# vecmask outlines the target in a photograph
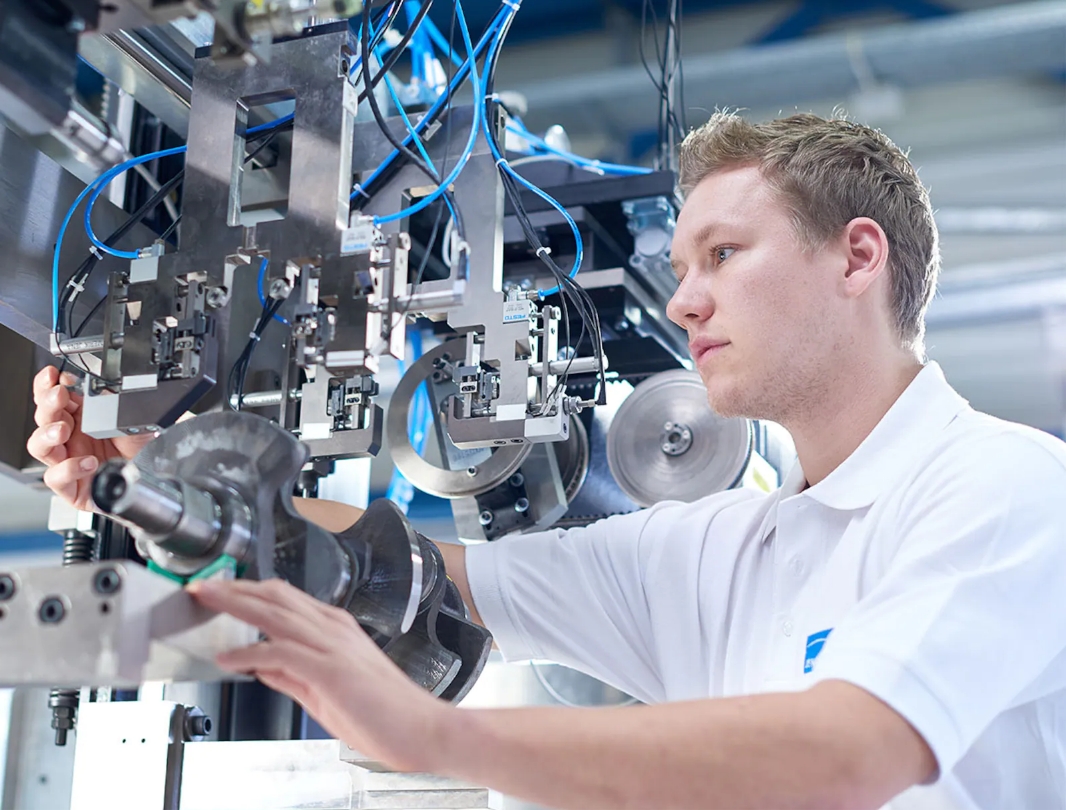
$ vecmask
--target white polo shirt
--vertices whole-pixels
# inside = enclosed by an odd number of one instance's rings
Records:
[[[807,490],[798,466],[775,494],[728,490],[691,504],[669,502],[583,528],[507,538],[467,549],[466,566],[474,601],[506,660],[549,659],[571,666],[650,702],[805,689],[819,679],[841,679],[862,687],[893,707],[922,734],[937,758],[941,775],[934,784],[910,789],[888,805],[894,810],[941,808],[1039,810],[1066,806],[1066,445],[1044,433],[976,412],[948,385],[936,363],[925,367],[858,449],[825,479]]]

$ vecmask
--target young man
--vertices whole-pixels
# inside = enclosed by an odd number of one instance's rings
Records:
[[[1066,802],[1066,525],[1056,500],[1066,491],[1066,447],[1046,435],[975,412],[948,386],[936,364],[923,365],[923,320],[938,271],[937,235],[927,195],[905,155],[875,130],[804,114],[758,126],[721,113],[686,139],[681,152],[681,187],[686,196],[671,251],[680,283],[669,316],[688,331],[695,362],[717,412],[778,421],[792,431],[800,461],[780,491],[767,496],[731,490],[691,504],[667,503],[580,529],[511,538],[472,548],[443,546],[450,573],[507,658],[551,658],[597,676],[654,705],[636,708],[461,710],[433,699],[406,680],[344,612],[326,607],[281,582],[199,585],[201,602],[257,624],[270,640],[224,656],[221,663],[293,696],[340,739],[396,768],[438,772],[548,805],[581,808],[880,808],[1049,808]],[[83,504],[95,458],[133,448],[87,445],[77,426],[77,404],[46,370],[38,380],[39,425],[29,448],[50,467],[45,479],[56,491]],[[353,523],[359,510],[308,501],[304,513],[335,531]]]

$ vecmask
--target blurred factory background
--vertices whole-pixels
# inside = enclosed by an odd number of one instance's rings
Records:
[[[995,2],[991,0],[942,0],[755,2],[688,0],[681,21],[684,123],[697,127],[717,108],[740,109],[754,120],[804,111],[826,114],[841,109],[857,120],[881,129],[909,152],[930,192],[940,228],[943,269],[938,295],[928,315],[927,349],[952,384],[978,409],[1062,436],[1066,427],[1066,1]],[[595,159],[650,165],[657,140],[658,92],[642,61],[642,51],[655,73],[655,41],[665,31],[664,3],[629,0],[526,0],[501,59],[495,89],[514,94],[528,110],[524,122],[535,134],[561,126],[574,153]],[[61,538],[46,531],[50,496],[32,477],[0,463],[0,558],[6,567],[59,561]],[[34,762],[34,780],[20,780],[20,797],[4,796],[0,777],[0,808],[33,807],[57,794],[54,783],[69,779],[71,748]],[[387,446],[375,459],[343,462],[349,474],[324,483],[321,496],[344,500],[369,475],[371,498],[384,494],[393,472]],[[0,413],[6,414],[0,457],[13,458],[14,446],[23,442],[34,411],[19,387],[0,391]],[[410,506],[411,521],[428,537],[455,539],[455,528],[447,501],[419,493]],[[45,358],[0,327],[0,356],[7,377],[29,375]],[[24,751],[51,747],[51,730],[37,720],[24,724]],[[482,29],[499,5],[495,0],[468,0],[466,10],[473,29]],[[515,702],[529,702],[529,684],[495,682],[489,673],[482,692],[512,688]],[[400,378],[395,366],[381,364],[382,405]],[[450,26],[449,10],[442,3],[430,15],[443,32]],[[590,704],[623,700],[623,695],[587,695]],[[10,695],[0,689],[0,715],[7,715]],[[8,768],[18,768],[17,754],[9,751]],[[556,700],[549,682],[542,703]],[[543,684],[545,675],[534,668],[529,673]],[[581,703],[586,696],[572,691],[568,698]]]
[[[752,118],[764,119],[797,111],[845,111],[854,119],[878,127],[909,151],[931,193],[940,230],[943,270],[939,294],[929,313],[928,352],[943,366],[949,380],[977,408],[1062,436],[1066,405],[1066,3],[975,0],[743,2],[691,0],[684,5],[681,29],[684,116],[689,127],[698,126],[716,108],[741,109]],[[518,16],[498,70],[497,89],[521,95],[529,109],[524,122],[536,133],[561,125],[578,155],[621,162],[650,162],[657,137],[658,94],[641,61],[641,49],[655,73],[655,33],[661,41],[666,22],[660,4],[593,0],[530,0]],[[48,496],[12,470],[0,477],[0,554],[27,556],[58,554],[59,541],[45,532]],[[410,512],[424,531],[455,535],[446,503],[419,494]],[[371,468],[371,493],[384,493],[391,473],[387,452],[374,460],[347,463]],[[470,0],[466,10],[474,29],[484,25],[497,6],[487,0]],[[440,30],[448,30],[450,14],[443,4],[432,13]],[[384,394],[399,375],[382,374]],[[17,402],[4,411],[17,414]]]

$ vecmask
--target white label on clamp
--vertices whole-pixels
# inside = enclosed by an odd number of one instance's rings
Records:
[[[503,324],[514,323],[529,320],[532,310],[532,303],[527,300],[518,300],[516,301],[505,301],[503,305]]]
[[[370,218],[355,220],[350,227],[342,231],[340,255],[349,255],[369,252],[374,245],[378,232]]]
[[[496,416],[496,421],[513,421],[525,419],[527,410],[526,405],[519,403],[518,404],[502,405],[497,405]]]
[[[301,426],[301,439],[306,441],[315,440],[322,440],[329,439],[332,434],[332,427],[330,423],[307,423]]]
[[[150,374],[134,375],[127,375],[122,377],[121,391],[131,391],[157,388],[158,378],[157,374],[151,373]]]

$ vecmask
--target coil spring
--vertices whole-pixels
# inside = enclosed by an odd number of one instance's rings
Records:
[[[49,703],[52,713],[51,727],[55,730],[55,745],[60,746],[66,745],[68,733],[75,728],[77,711],[79,703],[79,690],[59,689],[51,689]],[[67,531],[64,535],[62,554],[62,566],[92,562],[95,557],[95,538],[76,531]]]
[[[72,531],[65,534],[64,538],[62,556],[62,564],[66,566],[79,563],[92,562],[95,556],[95,539],[81,533]]]

